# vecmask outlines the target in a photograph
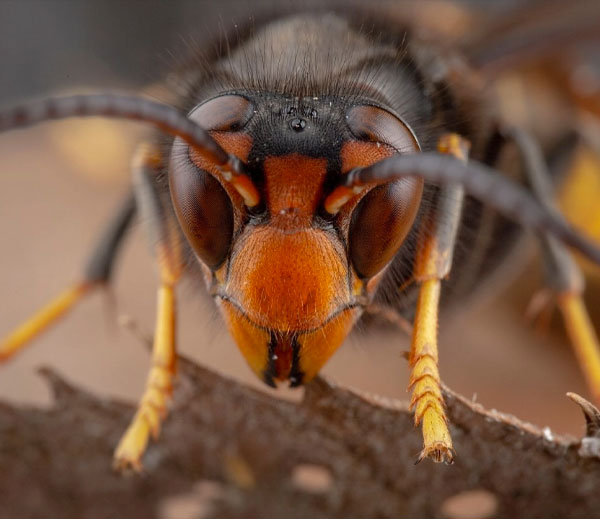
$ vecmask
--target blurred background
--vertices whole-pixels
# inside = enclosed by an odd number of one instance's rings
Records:
[[[80,276],[81,269],[99,232],[128,187],[130,153],[150,130],[135,124],[90,119],[46,124],[0,135],[0,337]],[[43,0],[0,1],[0,107],[22,100],[61,93],[113,90],[135,91],[161,80],[190,40],[201,45],[221,26],[267,4],[243,2],[153,1],[108,2],[100,0],[82,2]],[[440,326],[441,371],[444,382],[463,395],[559,433],[580,434],[584,428],[580,411],[564,396],[567,391],[588,394],[557,318],[545,336],[538,335],[523,317],[529,300],[539,287],[537,261],[523,261],[520,276],[504,280],[496,293],[445,317]],[[84,300],[70,315],[0,370],[0,400],[48,405],[51,397],[35,369],[42,365],[52,366],[73,382],[99,394],[135,400],[142,394],[149,358],[141,340],[118,324],[118,316],[130,316],[148,335],[152,332],[155,307],[156,273],[141,230],[137,225],[121,256],[110,295],[97,293]],[[399,355],[410,346],[402,331],[370,329],[352,336],[324,369],[324,374],[343,384],[391,397],[407,399],[408,363]],[[196,294],[196,286],[181,286],[179,351],[202,363],[268,391],[250,372],[208,300]],[[302,391],[278,390],[276,396],[298,398]],[[486,3],[486,8],[505,9],[511,2]]]

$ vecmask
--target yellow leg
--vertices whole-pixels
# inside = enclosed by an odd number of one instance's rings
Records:
[[[70,309],[86,294],[96,285],[84,282],[75,285],[67,289],[43,308],[36,314],[16,329],[7,337],[0,342],[0,363],[5,361],[21,350],[38,335],[67,314]]]
[[[582,298],[578,293],[565,293],[557,295],[557,302],[560,309],[573,347],[589,388],[596,402],[600,402],[600,348],[597,335],[594,330]]]
[[[172,392],[172,384],[175,373],[176,363],[175,336],[175,298],[173,284],[162,284],[158,292],[157,320],[152,355],[152,365],[147,379],[145,391],[138,406],[138,409],[130,425],[123,436],[114,454],[114,465],[117,470],[121,470],[131,468],[137,471],[142,469],[141,459],[146,449],[151,434],[155,440],[159,435],[161,422],[167,415],[167,405]]]
[[[37,313],[6,337],[0,341],[0,363],[10,358],[22,349],[37,336],[67,314],[84,296],[97,288],[108,284],[112,267],[119,248],[122,243],[135,211],[132,199],[130,195],[115,213],[109,225],[101,237],[84,271],[83,280],[65,290]]]
[[[411,347],[411,353],[409,359],[412,370],[409,386],[412,390],[411,409],[414,409],[415,419],[415,425],[422,424],[424,446],[418,460],[428,457],[437,462],[452,463],[454,455],[452,442],[448,427],[440,385],[440,379],[438,365],[437,330],[439,302],[441,283],[439,279],[430,279],[422,283],[418,301]]]
[[[568,249],[553,237],[543,234],[539,237],[542,245],[542,257],[544,264],[546,290],[533,298],[530,307],[531,313],[549,317],[555,301],[560,309],[570,340],[587,383],[595,400],[600,403],[600,345],[583,300],[585,280],[581,270]],[[565,196],[561,199],[563,209],[572,223],[579,223],[581,227],[594,236],[600,228],[600,222],[597,199],[599,182],[597,157],[579,146],[578,160],[565,184],[566,188],[578,185],[581,189],[576,193],[577,197],[571,197],[571,205],[565,204]],[[538,143],[525,132],[511,128],[509,136],[520,151],[532,192],[547,207],[554,211],[553,188],[550,175]]]
[[[120,441],[114,453],[114,467],[118,470],[132,469],[138,471],[142,469],[141,459],[146,449],[151,435],[155,439],[159,436],[161,421],[167,416],[167,406],[171,396],[176,367],[176,349],[175,334],[176,305],[174,288],[182,272],[181,250],[178,233],[169,213],[165,211],[160,199],[156,194],[154,184],[159,158],[152,147],[141,147],[134,159],[134,172],[137,189],[136,194],[141,213],[149,215],[150,235],[152,239],[158,238],[155,248],[160,274],[160,286],[158,290],[156,323],[153,343],[151,365],[144,392],[138,406],[136,414]]]
[[[414,411],[416,425],[422,424],[423,446],[418,462],[425,458],[430,458],[436,462],[452,463],[454,456],[453,445],[448,426],[443,397],[441,391],[438,364],[438,319],[441,285],[441,280],[447,277],[451,269],[454,246],[460,220],[464,191],[461,186],[448,186],[442,189],[438,206],[434,212],[428,215],[423,226],[414,272],[414,280],[421,284],[415,315],[409,361],[412,368],[409,387],[412,392],[411,407]],[[446,134],[441,137],[438,143],[438,152],[450,154],[466,162],[469,149],[469,143],[456,134]]]

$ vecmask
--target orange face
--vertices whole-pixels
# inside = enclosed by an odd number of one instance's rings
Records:
[[[378,233],[368,228],[381,223],[385,232],[390,227],[379,221],[380,200],[376,198],[358,212],[367,215],[370,221],[356,223],[356,210],[377,188],[352,195],[337,214],[328,220],[321,216],[331,159],[311,156],[293,151],[285,154],[263,156],[260,166],[260,215],[255,217],[244,207],[242,197],[207,160],[191,152],[190,159],[198,170],[207,172],[217,179],[231,201],[233,216],[230,245],[225,254],[212,254],[219,249],[219,241],[202,236],[201,247],[211,244],[211,254],[206,259],[196,250],[204,265],[205,278],[233,337],[252,370],[270,386],[277,380],[289,380],[291,385],[298,385],[313,378],[341,344],[368,303],[384,271],[380,266],[376,274],[364,275],[353,266],[350,235],[353,229],[370,239]],[[340,147],[336,162],[341,174],[386,158],[395,152],[393,147],[377,143],[349,140]],[[409,180],[403,188],[409,192],[410,203],[404,203],[403,231],[380,239],[385,247],[397,248],[408,231],[418,209],[422,186],[419,180]],[[229,132],[213,131],[212,135],[225,150],[248,163],[253,143],[246,132]],[[180,223],[189,220],[189,210],[182,206],[190,198],[186,192],[179,195],[176,183],[171,181],[174,204]],[[200,241],[194,226],[181,225],[191,244]],[[388,220],[400,221],[395,207],[390,209]],[[210,198],[221,204],[213,189]],[[383,190],[379,198],[384,201],[389,191]],[[353,255],[360,258],[366,251],[360,250]],[[211,268],[211,261],[219,266]]]
[[[294,385],[312,378],[340,344],[350,330],[358,314],[357,298],[362,294],[353,285],[346,254],[339,239],[334,232],[314,227],[312,221],[326,170],[326,160],[292,155],[267,158],[264,163],[266,201],[271,217],[266,225],[248,225],[238,239],[227,267],[229,272],[220,294],[221,308],[234,338],[253,370],[262,378],[270,382],[274,379],[289,379]],[[302,177],[301,183],[291,181]]]

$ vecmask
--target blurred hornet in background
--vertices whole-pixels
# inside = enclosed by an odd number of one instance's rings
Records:
[[[145,121],[171,136],[167,144],[161,133],[139,147],[133,161],[133,189],[101,238],[81,279],[0,343],[0,358],[7,359],[71,308],[83,296],[108,283],[114,260],[136,213],[141,213],[154,246],[160,274],[152,366],[138,410],[115,452],[115,467],[139,469],[150,435],[157,436],[171,394],[176,362],[176,286],[184,274],[199,273],[250,368],[268,385],[287,380],[294,387],[310,381],[342,343],[364,312],[382,313],[395,321],[412,323],[410,388],[416,424],[422,424],[424,444],[419,459],[452,462],[454,454],[440,387],[437,329],[439,306],[464,299],[506,261],[526,226],[538,234],[546,269],[546,285],[561,312],[591,392],[600,400],[600,357],[596,335],[582,300],[583,279],[565,244],[600,264],[600,249],[567,224],[555,207],[554,189],[581,142],[599,147],[600,94],[578,90],[571,78],[576,63],[571,44],[598,37],[600,10],[598,2],[533,4],[492,22],[448,3],[385,3],[372,10],[343,8],[269,15],[226,37],[227,45],[216,45],[178,68],[168,80],[173,98],[163,105],[146,97],[104,94],[47,99],[0,112],[0,131],[53,119],[92,115]],[[525,113],[535,105],[535,71],[552,71],[540,85],[554,93],[564,118],[542,131]],[[523,110],[506,109],[500,87],[511,73],[532,96],[524,96]],[[600,217],[597,202],[582,220],[584,224]]]

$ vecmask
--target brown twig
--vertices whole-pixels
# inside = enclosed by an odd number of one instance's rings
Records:
[[[488,410],[446,390],[446,400],[458,458],[452,467],[427,463],[413,465],[422,442],[405,404],[338,388],[320,378],[308,386],[302,403],[282,401],[244,386],[182,359],[172,412],[159,442],[151,445],[145,459],[145,475],[124,477],[111,471],[111,453],[133,412],[132,406],[94,396],[70,385],[49,369],[43,372],[54,390],[56,405],[49,410],[0,404],[0,518],[30,518],[183,517],[182,499],[191,517],[238,518],[286,518],[449,517],[448,499],[468,490],[486,490],[494,518],[600,518],[600,457],[576,440],[558,437],[506,415]],[[586,443],[600,440],[588,437]]]

